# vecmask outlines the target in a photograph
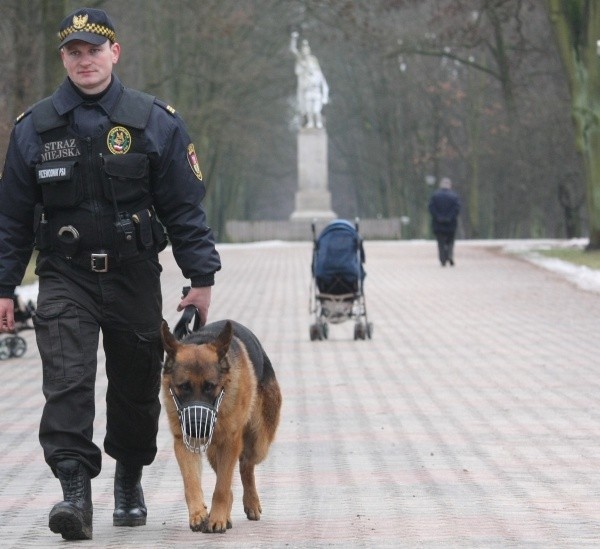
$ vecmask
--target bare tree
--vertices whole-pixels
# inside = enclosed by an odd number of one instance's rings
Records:
[[[600,249],[600,108],[598,100],[599,96],[600,76],[598,42],[600,35],[600,5],[592,0],[548,0],[550,19],[554,27],[559,48],[562,55],[571,93],[572,106],[571,110],[575,127],[577,148],[582,157],[585,171],[587,204],[589,220],[589,249]]]
[[[411,219],[404,234],[416,238],[430,235],[426,206],[431,178],[451,175],[464,200],[464,237],[561,236],[564,232],[564,210],[557,189],[568,178],[570,197],[581,196],[582,172],[569,123],[569,89],[552,36],[545,5],[531,0],[279,0],[175,0],[167,3],[156,0],[96,0],[90,5],[104,7],[114,18],[123,52],[117,71],[125,84],[152,93],[181,112],[195,144],[207,186],[206,205],[211,223],[220,237],[227,219],[286,219],[293,210],[296,185],[296,133],[293,104],[295,81],[292,58],[288,50],[290,29],[297,28],[309,39],[325,73],[331,90],[331,101],[324,110],[330,145],[330,186],[334,210],[342,217],[404,216]],[[32,0],[28,3],[6,0],[0,25],[0,66],[5,76],[0,84],[1,120],[0,150],[5,146],[13,119],[21,110],[52,90],[64,75],[53,41],[58,21],[77,5],[74,0]],[[580,202],[571,199],[568,207],[576,210]]]

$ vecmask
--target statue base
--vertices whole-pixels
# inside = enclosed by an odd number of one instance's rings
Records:
[[[337,218],[337,215],[331,210],[327,211],[323,210],[306,210],[299,210],[292,213],[290,217],[290,221],[322,220],[330,221]]]
[[[298,190],[295,197],[295,210],[290,217],[290,220],[333,219],[337,217],[331,206],[331,195],[328,189],[328,137],[325,128],[302,128],[298,134],[298,155],[297,159],[298,177]]]

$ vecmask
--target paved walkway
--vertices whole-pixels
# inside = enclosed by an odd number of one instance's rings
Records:
[[[600,295],[581,291],[552,273],[479,244],[458,242],[456,268],[439,267],[433,242],[366,242],[366,300],[375,335],[371,341],[354,341],[351,322],[332,327],[328,341],[310,342],[308,313],[311,244],[304,243],[222,246],[223,267],[213,294],[212,320],[230,317],[248,325],[260,337],[275,366],[285,399],[281,426],[270,455],[257,474],[264,515],[259,523],[245,520],[238,477],[234,483],[233,529],[220,536],[189,531],[181,483],[164,415],[161,419],[158,458],[143,474],[149,514],[147,527],[112,528],[114,462],[107,458],[102,473],[94,482],[94,539],[86,547],[536,547],[600,546]],[[30,344],[25,357],[0,363],[0,547],[64,547],[63,541],[47,529],[47,515],[61,490],[44,463],[36,436],[42,402],[39,358],[31,330],[21,332]],[[167,253],[163,253],[166,317],[172,326],[179,316],[174,309],[183,282]],[[101,367],[98,378],[96,440],[101,445],[105,426],[105,378]],[[208,466],[203,470],[207,494],[211,495],[214,477]]]

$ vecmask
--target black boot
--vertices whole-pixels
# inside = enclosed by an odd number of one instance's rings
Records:
[[[91,495],[91,482],[89,473],[86,467],[77,460],[69,459],[57,463],[56,472],[63,490],[64,501],[57,503],[52,509],[49,516],[49,527],[52,532],[61,534],[65,540],[75,540],[92,539],[93,528],[92,524],[93,510]]]
[[[142,470],[142,466],[126,466],[117,461],[116,466],[114,484],[115,510],[113,514],[113,526],[141,526],[146,524],[147,510],[145,503],[141,484]]]

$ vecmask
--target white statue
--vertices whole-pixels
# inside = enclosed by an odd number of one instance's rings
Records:
[[[298,80],[297,96],[299,111],[302,118],[302,126],[308,128],[323,128],[323,121],[321,111],[323,106],[329,102],[329,89],[325,78],[322,72],[317,58],[312,54],[307,39],[302,40],[300,52],[297,47],[298,33],[294,31],[291,35],[290,51],[296,56],[295,72]]]

